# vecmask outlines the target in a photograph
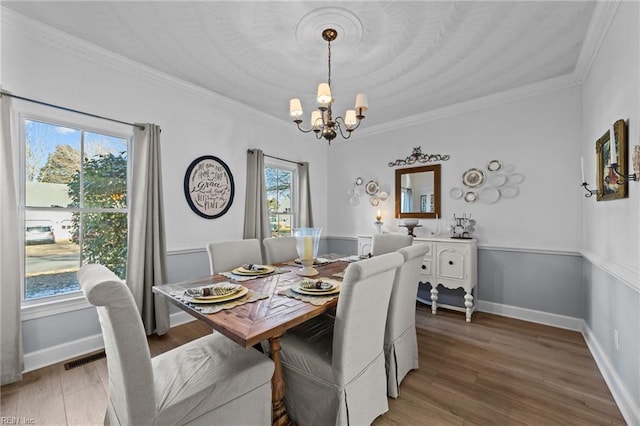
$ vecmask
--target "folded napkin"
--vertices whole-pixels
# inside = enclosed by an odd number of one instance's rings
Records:
[[[187,289],[185,291],[185,295],[192,297],[224,296],[225,295],[235,293],[242,287],[238,284],[234,284],[226,282],[222,282],[224,283],[220,283],[206,286]]]

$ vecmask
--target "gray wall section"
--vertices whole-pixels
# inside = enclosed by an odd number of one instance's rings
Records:
[[[93,336],[101,333],[100,325],[98,319],[96,309],[92,307],[93,308],[83,309],[26,321],[22,321],[23,349],[25,354],[53,347],[62,344]]]
[[[478,298],[484,301],[556,314],[576,318],[584,318],[584,293],[582,271],[582,256],[565,255],[478,249]]]
[[[479,300],[584,319],[624,385],[636,400],[640,400],[640,365],[638,354],[640,350],[640,294],[617,280],[607,273],[578,256],[545,254],[479,249],[478,254],[478,280],[477,295]],[[25,354],[95,335],[101,333],[95,309],[85,309],[22,322]],[[179,281],[207,275],[209,270],[207,253],[204,249],[174,253],[168,255],[168,280]],[[357,254],[357,239],[337,238],[326,238],[321,240],[320,253]],[[616,350],[613,343],[613,329],[619,330],[620,348]],[[446,302],[442,298],[447,291],[441,289],[440,302],[455,304],[456,297]],[[178,308],[171,306],[171,312],[176,312]]]
[[[640,402],[640,293],[616,279],[598,267],[585,260],[583,267],[583,274],[585,290],[585,314],[583,318],[594,336],[604,354],[629,393],[632,401]],[[619,332],[619,349],[615,349],[614,338],[614,329]]]

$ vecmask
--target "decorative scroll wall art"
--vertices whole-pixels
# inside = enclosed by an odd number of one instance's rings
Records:
[[[214,156],[207,155],[199,157],[192,162],[187,169],[184,179],[184,191],[187,202],[192,210],[201,217],[208,219],[213,219],[222,216],[228,211],[232,204],[234,196],[234,182],[232,174],[228,166],[220,159]]]
[[[424,163],[440,161],[446,161],[450,159],[450,156],[445,154],[426,154],[421,152],[421,147],[414,147],[412,154],[404,159],[398,159],[393,162],[389,162],[388,165],[389,167],[410,165],[417,163]]]

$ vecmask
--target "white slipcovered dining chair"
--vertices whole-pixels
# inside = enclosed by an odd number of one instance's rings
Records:
[[[377,417],[388,410],[383,342],[387,310],[396,269],[404,261],[400,253],[391,253],[351,264],[346,268],[335,316],[323,315],[312,319],[288,331],[281,339],[281,356],[286,386],[285,402],[290,418],[299,425],[368,425]]]
[[[409,235],[387,233],[389,234],[374,234],[372,238],[372,248],[371,252],[372,256],[376,256],[396,251],[401,248],[406,247],[411,245],[413,241],[413,236]]]
[[[404,263],[397,269],[390,300],[385,332],[384,342],[387,376],[387,392],[390,397],[397,398],[399,393],[399,385],[408,372],[419,367],[418,362],[418,348],[415,321],[415,307],[421,267],[424,256],[432,247],[428,244],[416,244],[397,250],[404,257]]]
[[[243,264],[263,264],[261,245],[259,240],[255,239],[246,239],[242,240],[236,240],[207,243],[207,250],[209,257],[210,267],[210,271],[212,275],[231,270]]]
[[[268,237],[263,240],[265,251],[266,262],[269,264],[279,263],[295,259],[298,257],[296,246],[296,237]]]
[[[234,424],[238,425],[271,424],[271,379],[275,366],[270,359],[251,348],[244,348],[217,333],[205,336],[151,358],[141,318],[129,289],[116,275],[104,266],[92,264],[83,266],[78,273],[80,285],[88,301],[96,306],[102,330],[107,358],[109,385],[109,401],[104,421],[106,425],[192,425]]]

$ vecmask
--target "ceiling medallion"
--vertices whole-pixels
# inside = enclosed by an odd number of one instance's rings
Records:
[[[345,139],[350,138],[352,132],[359,127],[361,120],[365,118],[364,113],[368,108],[367,96],[363,94],[356,95],[355,110],[347,110],[344,117],[333,117],[332,106],[334,100],[331,91],[331,43],[337,38],[338,34],[336,30],[332,28],[327,28],[322,33],[323,40],[327,41],[328,49],[328,78],[326,83],[320,83],[318,87],[317,96],[318,105],[317,110],[313,111],[311,115],[311,128],[307,130],[303,129],[300,125],[302,121],[301,117],[303,112],[300,99],[295,98],[290,100],[290,115],[294,118],[293,122],[297,125],[298,129],[304,133],[314,132],[317,139],[323,138],[330,143],[339,134]],[[346,134],[343,131],[343,126]]]

